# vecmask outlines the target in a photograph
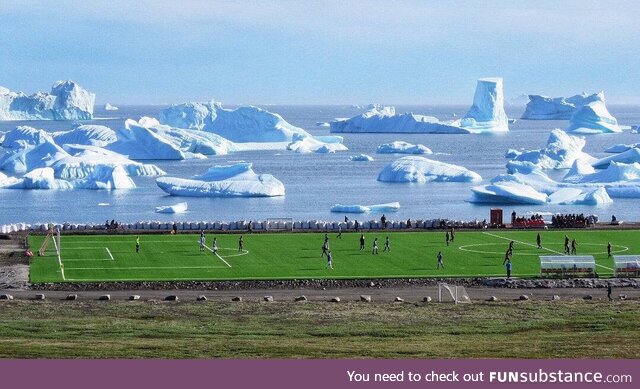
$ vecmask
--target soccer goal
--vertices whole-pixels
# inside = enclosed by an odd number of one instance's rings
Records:
[[[471,303],[471,300],[464,287],[465,286],[461,286],[449,285],[446,283],[438,283],[438,302],[452,302],[456,304],[461,303]]]
[[[265,220],[264,227],[266,231],[274,232],[283,231],[293,231],[293,218],[270,218]]]
[[[59,228],[52,226],[54,225],[50,225],[46,236],[38,251],[39,256],[44,256],[48,250],[53,248],[55,251],[55,253],[58,257],[60,254],[60,232]]]

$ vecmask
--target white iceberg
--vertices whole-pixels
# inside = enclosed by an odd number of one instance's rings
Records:
[[[12,130],[11,130],[4,134],[4,138],[2,143],[2,147],[14,149],[19,149],[31,145],[36,145],[53,141],[52,135],[43,130],[39,130],[28,126],[19,126]]]
[[[25,173],[38,168],[49,167],[59,160],[70,155],[54,142],[50,137],[42,143],[35,145],[25,144],[20,148],[11,149],[0,157],[0,169],[12,173]]]
[[[592,174],[596,172],[595,168],[590,164],[584,161],[576,160],[572,166],[563,179],[563,182],[576,183],[581,182],[584,178],[584,177]]]
[[[60,190],[83,189],[105,190],[118,189],[125,189],[136,188],[134,183],[123,168],[119,166],[114,167],[103,165],[98,165],[93,170],[90,175],[80,180],[74,180],[70,181],[62,179],[55,178],[55,173],[53,168],[47,167],[34,169],[19,179],[15,179],[11,182],[5,185],[0,186],[5,189],[39,189]]]
[[[191,179],[186,179],[171,177],[161,177],[156,179],[156,183],[162,190],[171,195],[191,197],[261,197],[284,196],[285,192],[284,184],[269,174],[256,174],[252,169],[252,163],[239,163],[234,165],[216,166],[210,168],[205,174],[196,176]]]
[[[604,183],[633,184],[640,185],[640,163],[628,163],[611,162],[606,169],[600,170],[593,169],[590,173],[588,169],[583,170],[580,174],[567,175],[562,181],[565,182],[574,184],[597,183]]]
[[[330,127],[330,123],[328,122],[316,122],[316,126],[319,127],[324,128],[328,128]]]
[[[605,188],[601,186],[593,190],[589,190],[585,191],[581,189],[568,187],[560,189],[549,196],[549,204],[572,205],[594,205],[592,206],[609,204],[613,203],[613,201],[607,192]]]
[[[292,125],[283,119],[280,115],[252,106],[245,106],[234,109],[224,109],[220,103],[213,101],[207,104],[197,103],[186,103],[172,106],[161,111],[159,117],[160,122],[173,127],[189,129],[202,130],[215,133],[234,142],[292,142],[295,135],[309,136],[308,132]]]
[[[606,157],[600,159],[592,163],[593,166],[603,168],[614,162],[629,164],[633,163],[640,162],[640,148],[631,148],[626,151]]]
[[[187,211],[188,209],[188,205],[186,202],[182,202],[174,205],[168,206],[159,206],[155,208],[155,212],[160,213],[183,213]]]
[[[117,139],[116,132],[108,127],[100,125],[81,125],[70,131],[63,131],[52,133],[51,135],[56,143],[61,146],[68,144],[84,145],[88,145],[104,147],[116,141]]]
[[[415,145],[407,142],[401,141],[393,141],[395,142],[385,144],[378,146],[376,152],[386,154],[390,153],[409,154],[433,154],[432,150],[425,146],[421,144]]]
[[[476,182],[482,179],[478,174],[460,166],[432,160],[417,156],[407,156],[398,159],[388,165],[379,173],[378,180],[384,182],[415,182],[419,183],[434,182]]]
[[[619,126],[616,119],[608,112],[605,103],[604,92],[591,95],[585,98],[584,103],[571,117],[567,132],[585,134],[614,133],[621,132],[624,128]]]
[[[450,121],[441,121],[434,117],[414,114],[413,113],[397,114],[394,107],[374,105],[370,105],[368,111],[360,115],[344,120],[336,120],[330,123],[331,132],[380,133],[490,133],[508,131],[508,119],[504,110],[504,100],[502,78],[485,78],[478,80],[472,106],[462,119]]]
[[[331,208],[331,212],[340,213],[374,213],[395,212],[399,210],[400,206],[399,202],[390,203],[373,205],[366,206],[364,205],[350,205],[336,204]]]
[[[565,120],[570,119],[577,109],[583,105],[587,96],[585,92],[581,94],[572,96],[568,98],[562,97],[552,98],[539,95],[528,95],[529,100],[526,106],[525,112],[522,114],[521,119],[536,120]]]
[[[473,196],[470,202],[475,203],[502,204],[532,204],[537,205],[542,204],[546,204],[548,200],[547,194],[538,191],[529,185],[514,181],[502,181],[488,185],[475,187],[472,188]]]
[[[524,151],[507,163],[508,172],[512,173],[517,171],[526,172],[538,169],[567,169],[571,167],[575,160],[582,160],[591,163],[595,162],[595,158],[582,151],[586,143],[585,137],[572,136],[563,131],[558,129],[553,129],[550,134],[545,147],[541,149],[535,150]]]
[[[640,143],[636,143],[632,144],[617,144],[610,147],[604,150],[607,153],[621,153],[629,150],[635,148],[640,148]]]
[[[337,151],[344,151],[349,150],[343,144],[335,141],[335,139],[329,139],[329,142],[322,141],[322,137],[314,137],[310,135],[302,136],[304,135],[294,135],[293,142],[287,145],[287,149],[294,152],[299,153],[334,153]]]
[[[374,161],[374,157],[373,159],[371,156],[364,154],[360,154],[358,155],[350,156],[350,160],[353,161],[367,162]]]
[[[116,111],[120,109],[116,106],[111,105],[110,103],[106,103],[104,106],[104,110],[109,111]]]
[[[58,81],[52,86],[50,94],[39,92],[29,96],[21,92],[13,92],[0,86],[0,120],[89,120],[93,118],[95,95],[85,90],[73,81]]]

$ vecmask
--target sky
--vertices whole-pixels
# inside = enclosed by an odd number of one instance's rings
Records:
[[[604,90],[609,103],[640,104],[640,1],[461,1],[359,1],[251,1],[159,0],[61,1],[0,0],[0,86],[28,93],[48,91],[55,80],[72,79],[97,95],[97,103],[132,104],[161,104],[214,100],[229,104],[470,104],[477,78],[503,76],[507,99],[526,93],[559,96]]]

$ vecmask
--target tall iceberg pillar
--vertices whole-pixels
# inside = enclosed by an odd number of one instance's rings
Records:
[[[504,107],[504,103],[503,82],[502,78],[483,78],[478,80],[474,96],[473,105],[466,114],[460,121],[460,126],[472,133],[497,132],[504,132],[509,131],[508,124],[508,119]]]

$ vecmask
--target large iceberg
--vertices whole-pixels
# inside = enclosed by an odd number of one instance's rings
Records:
[[[508,119],[504,110],[504,100],[502,78],[484,78],[478,80],[472,106],[462,119],[450,121],[441,121],[434,117],[414,114],[412,113],[396,114],[394,107],[374,105],[369,106],[369,110],[360,115],[344,120],[337,120],[330,123],[332,132],[389,133],[393,132],[404,133],[491,133],[508,131]]]
[[[606,157],[600,159],[592,163],[593,166],[603,168],[607,166],[612,162],[625,163],[627,164],[632,163],[640,162],[640,148],[631,148],[626,151]]]
[[[563,131],[558,129],[553,129],[549,135],[546,146],[543,149],[524,151],[507,163],[508,172],[511,173],[518,171],[532,171],[538,169],[567,169],[571,167],[575,160],[582,160],[590,163],[595,162],[595,158],[584,152],[582,150],[586,144],[584,137],[572,136]]]
[[[61,146],[67,144],[88,145],[104,147],[116,141],[117,139],[116,132],[108,127],[100,125],[81,125],[70,131],[63,131],[52,133],[51,135],[56,143]]]
[[[502,181],[487,185],[472,188],[473,197],[470,201],[474,203],[503,204],[546,204],[548,200],[547,194],[538,191],[526,184],[515,181]]]
[[[151,164],[145,164],[131,160],[123,155],[96,146],[78,145],[64,145],[63,148],[69,155],[57,160],[52,166],[55,171],[56,177],[66,179],[80,179],[89,176],[98,166],[121,167],[126,171],[129,176],[156,176],[165,175],[164,171],[155,165]]]
[[[378,146],[376,152],[386,154],[394,153],[405,154],[433,154],[432,150],[425,146],[421,144],[415,145],[407,142],[401,141],[396,141],[389,143]]]
[[[619,126],[616,119],[608,112],[605,104],[604,91],[591,95],[585,98],[582,106],[577,109],[571,117],[567,131],[573,133],[587,134],[608,133],[614,133],[621,132],[624,127]]]
[[[162,190],[171,195],[191,197],[261,197],[284,196],[285,190],[283,183],[269,174],[257,174],[253,171],[251,163],[239,163],[234,165],[214,166],[202,175],[195,176],[190,179],[186,179],[171,177],[161,177],[156,179],[156,183]]]
[[[186,103],[172,106],[161,111],[159,117],[160,123],[179,128],[201,130],[212,132],[234,142],[294,142],[294,135],[305,136],[310,135],[306,131],[290,124],[279,115],[253,106],[243,106],[236,109],[226,109],[218,102],[211,102],[206,104],[200,103]]]
[[[11,149],[0,157],[0,169],[12,173],[25,173],[37,168],[49,167],[59,160],[70,155],[59,146],[54,143],[50,136],[43,141],[45,142],[33,145],[24,142],[23,147]]]
[[[36,145],[48,142],[53,142],[52,135],[43,130],[39,130],[28,126],[19,126],[12,130],[11,130],[4,134],[4,138],[1,145],[6,148],[17,149],[30,145]]]
[[[20,178],[14,179],[10,182],[3,184],[0,183],[0,187],[4,189],[39,189],[60,190],[83,189],[105,190],[118,189],[130,189],[136,187],[134,183],[125,170],[119,166],[98,165],[94,167],[93,171],[83,179],[70,181],[55,177],[54,169],[49,167],[34,169]]]
[[[473,182],[482,181],[480,175],[461,166],[446,163],[416,156],[407,156],[398,159],[388,165],[379,173],[378,180],[384,182],[415,182],[419,183],[434,182]]]
[[[525,111],[521,117],[521,119],[535,120],[569,120],[576,110],[583,105],[587,95],[583,93],[568,98],[560,97],[552,98],[539,95],[528,95],[529,99]]]
[[[331,208],[331,212],[340,213],[374,213],[395,212],[399,210],[400,206],[399,202],[394,202],[392,203],[381,204],[371,205],[350,205],[336,204]]]
[[[88,92],[73,81],[57,81],[52,87],[50,93],[39,92],[29,96],[21,92],[13,92],[0,86],[0,120],[89,120],[93,118],[95,94]]]

